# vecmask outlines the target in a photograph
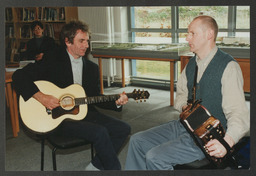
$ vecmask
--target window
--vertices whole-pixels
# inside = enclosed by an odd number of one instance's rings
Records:
[[[179,18],[179,29],[187,29],[187,28],[190,23],[196,16],[201,15],[208,15],[214,17],[214,18],[218,24],[219,29],[221,29],[225,31],[227,31],[228,27],[228,6],[182,6],[178,7],[179,11],[178,10]],[[186,39],[186,30],[185,33],[179,33],[178,36],[179,36],[178,41],[180,43],[184,43],[186,42],[185,37]],[[229,33],[225,32],[220,32],[218,36],[217,41],[223,40],[222,39],[222,37],[227,37]]]
[[[239,6],[237,7],[236,20],[236,29],[249,29],[250,27],[250,15],[249,6]]]
[[[151,61],[137,60],[136,65],[137,77],[147,77],[157,79],[170,80],[170,76],[169,72],[170,68],[170,63],[166,61]]]
[[[133,11],[132,24],[131,23],[132,29],[139,29],[133,33],[134,39],[133,41],[136,43],[170,43],[171,41],[171,34],[169,30],[167,30],[172,28],[171,20],[171,7],[158,6],[156,7],[133,7]],[[140,32],[140,29],[142,29],[142,32]]]
[[[135,22],[134,27],[137,28],[161,28],[171,28],[171,8],[169,7],[134,7],[134,20]]]
[[[244,38],[241,40],[249,40],[250,36],[250,31],[249,33],[250,25],[250,11],[249,6],[237,6],[236,11],[236,27],[235,32],[236,30],[235,36]]]
[[[219,27],[219,31],[217,39],[217,42],[221,43],[224,37],[241,37],[241,40],[248,42],[250,35],[250,11],[249,6],[148,6],[146,7],[131,7],[130,11],[131,17],[131,22],[132,42],[141,43],[186,43],[187,27],[194,17],[201,15],[209,15],[215,18]],[[134,60],[132,65],[133,77],[157,78],[166,79],[168,80],[170,75],[168,62],[154,61]],[[175,77],[177,77],[179,65],[176,65],[176,73]]]
[[[228,25],[228,6],[180,6],[179,9],[179,28],[187,28],[190,23],[193,19],[194,18],[199,15],[208,15],[214,17],[217,22],[219,26],[219,28],[223,28],[227,29]]]

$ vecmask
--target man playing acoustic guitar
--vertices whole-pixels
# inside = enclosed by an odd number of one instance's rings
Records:
[[[20,94],[25,101],[33,98],[37,100],[50,111],[60,106],[60,100],[53,95],[41,92],[35,83],[35,81],[42,80],[48,81],[54,84],[60,88],[65,88],[75,83],[81,85],[85,91],[88,97],[100,96],[99,75],[99,69],[97,65],[87,59],[89,43],[89,30],[88,25],[78,21],[71,21],[62,28],[60,36],[60,40],[61,46],[56,47],[52,52],[44,53],[44,58],[41,62],[28,65],[22,69],[16,71],[13,75],[13,83],[18,94]],[[63,121],[53,132],[62,135],[75,137],[88,140],[92,142],[96,151],[96,155],[91,162],[86,168],[86,170],[120,170],[121,166],[119,161],[117,155],[129,134],[131,129],[129,125],[117,119],[105,115],[101,113],[92,105],[88,105],[88,113],[84,119],[79,121]],[[125,105],[129,101],[127,96],[124,92],[120,94],[119,99],[105,103],[96,103],[97,106],[118,111],[122,111],[122,105]]]
[[[190,51],[195,53],[196,55],[192,57],[180,76],[177,85],[177,93],[174,107],[181,112],[186,111],[188,99],[192,99],[192,90],[194,83],[195,64],[199,66],[198,67],[196,99],[202,99],[202,105],[209,110],[212,115],[219,120],[226,131],[224,138],[223,138],[230,147],[237,143],[242,137],[246,135],[249,130],[249,112],[245,102],[243,87],[243,78],[241,70],[237,62],[229,55],[220,50],[215,44],[218,31],[218,26],[215,20],[209,16],[199,16],[190,23],[188,30],[188,34],[186,38],[190,47]],[[179,120],[174,120],[167,123],[136,134],[131,137],[126,162],[125,169],[130,170],[173,170],[175,166],[185,164],[204,159],[205,155],[198,145],[196,145],[192,137]],[[220,159],[225,156],[227,152],[226,148],[215,138],[204,145],[210,155]]]

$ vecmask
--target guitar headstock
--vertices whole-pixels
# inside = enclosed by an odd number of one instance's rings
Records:
[[[138,100],[140,100],[141,103],[143,99],[145,103],[146,99],[148,99],[150,95],[148,91],[146,91],[138,89],[139,90],[134,89],[134,91],[132,93],[132,97],[130,97],[137,101]]]

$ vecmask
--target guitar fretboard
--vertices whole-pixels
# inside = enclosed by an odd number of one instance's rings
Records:
[[[118,94],[114,94],[116,95],[109,95],[99,96],[87,97],[79,98],[75,98],[75,105],[87,104],[91,104],[100,103],[114,101],[120,98],[120,95]],[[128,98],[132,98],[133,96],[133,94],[132,93],[128,93],[126,94]]]

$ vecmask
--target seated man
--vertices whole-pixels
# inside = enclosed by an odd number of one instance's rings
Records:
[[[60,88],[64,88],[74,83],[79,84],[83,87],[88,97],[96,96],[100,96],[99,75],[99,69],[97,65],[87,59],[85,54],[89,45],[89,30],[88,25],[78,21],[71,21],[62,28],[60,38],[61,42],[61,46],[55,48],[53,52],[47,54],[42,61],[27,65],[27,66],[22,69],[16,71],[13,75],[13,80],[14,86],[18,93],[22,96],[25,101],[31,98],[34,98],[39,101],[42,105],[51,110],[59,106],[59,100],[53,95],[48,95],[41,92],[35,84],[34,81],[39,80],[46,80],[53,83]],[[92,142],[96,151],[96,155],[86,169],[89,170],[120,170],[121,166],[119,161],[117,155],[129,134],[131,129],[129,125],[117,119],[105,115],[97,111],[93,104],[89,104],[88,107],[88,112],[86,117],[80,121],[64,121],[55,129],[54,133],[59,133],[63,135],[85,139]],[[128,102],[128,96],[123,92],[118,100],[112,102],[96,104],[97,106],[118,111],[122,111],[122,106]]]
[[[219,119],[226,130],[224,139],[230,147],[237,143],[249,130],[249,112],[245,102],[243,87],[243,78],[241,70],[237,62],[231,56],[217,48],[215,43],[218,31],[218,26],[216,22],[212,17],[206,16],[197,16],[190,24],[188,28],[188,35],[186,38],[190,47],[190,51],[196,54],[189,62],[181,74],[177,84],[177,93],[174,107],[181,112],[187,108],[187,103],[188,99],[192,99],[192,89],[194,82],[194,67],[197,63],[198,67],[196,99],[202,99],[202,105],[206,107],[214,117]],[[192,137],[183,126],[179,120],[174,120],[167,123],[133,135],[130,140],[125,168],[127,170],[173,170],[175,165],[189,163],[195,161],[204,159],[205,156],[201,149],[195,143]],[[206,144],[210,156],[221,158],[225,156],[227,152],[225,147],[217,140],[213,139]]]

